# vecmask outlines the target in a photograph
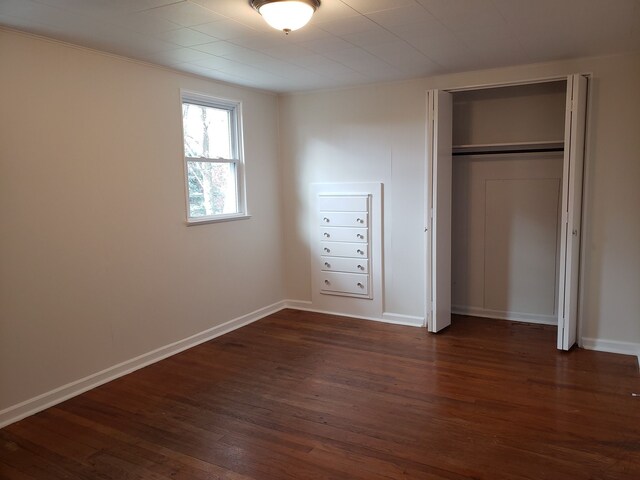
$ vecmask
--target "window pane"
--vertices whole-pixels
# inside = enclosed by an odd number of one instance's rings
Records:
[[[232,163],[219,163],[187,161],[188,175],[189,211],[189,217],[200,217],[216,215],[238,213],[236,190],[236,165]]]
[[[233,150],[231,146],[231,112],[225,109],[201,106],[187,103],[183,103],[183,116],[185,156],[190,157],[220,158],[229,159],[233,158]]]

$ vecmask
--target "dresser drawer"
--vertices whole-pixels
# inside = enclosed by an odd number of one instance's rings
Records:
[[[368,213],[360,212],[332,212],[322,211],[319,216],[319,224],[324,226],[345,227],[368,227]]]
[[[324,271],[334,271],[350,273],[369,273],[369,260],[365,259],[338,257],[324,257],[320,257],[320,269]]]
[[[328,241],[367,243],[368,239],[368,228],[338,227],[320,227],[320,232],[321,240]]]
[[[324,256],[343,257],[368,258],[368,244],[364,243],[329,242],[320,242],[320,255]]]
[[[369,295],[369,283],[368,275],[362,274],[331,272],[321,272],[320,278],[321,286],[320,284],[321,291],[336,293],[341,293],[361,295]]]
[[[323,211],[346,212],[368,212],[368,195],[319,195],[318,200],[318,210]]]

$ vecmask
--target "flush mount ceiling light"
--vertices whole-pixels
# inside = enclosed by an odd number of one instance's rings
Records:
[[[269,25],[276,29],[283,31],[287,34],[302,27],[308,23],[314,13],[320,5],[320,0],[251,0],[250,3],[252,7],[258,11]]]

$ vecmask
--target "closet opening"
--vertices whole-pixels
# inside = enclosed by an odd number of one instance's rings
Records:
[[[447,92],[430,90],[428,104],[428,148],[427,183],[431,187],[427,202],[430,217],[426,227],[428,248],[427,282],[431,299],[427,306],[427,325],[430,331],[437,332],[451,323],[451,313],[558,326],[558,348],[569,349],[576,341],[577,280],[586,99],[586,77],[574,75],[567,78],[535,83]]]
[[[483,89],[453,93],[452,141],[451,290],[451,312],[457,314],[557,325],[557,285],[559,264],[561,199],[566,93],[566,81]]]

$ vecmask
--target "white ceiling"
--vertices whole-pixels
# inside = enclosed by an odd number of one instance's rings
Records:
[[[21,30],[233,83],[279,92],[308,90],[377,82],[477,69],[640,50],[640,0],[324,0],[308,26],[287,36],[267,26],[258,13],[249,6],[248,0],[0,0],[0,24]]]

